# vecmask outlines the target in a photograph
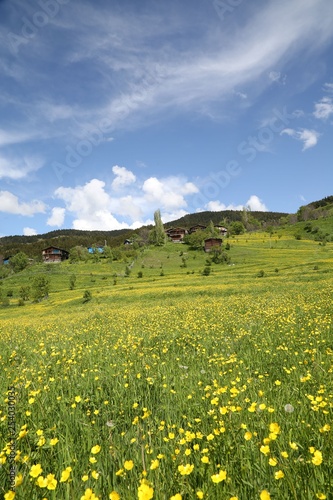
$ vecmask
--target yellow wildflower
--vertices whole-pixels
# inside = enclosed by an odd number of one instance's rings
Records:
[[[134,465],[134,462],[132,460],[128,460],[124,462],[124,468],[129,471],[133,469]]]
[[[112,491],[109,495],[109,499],[112,500],[120,500],[120,496],[116,491]]]
[[[147,480],[143,479],[142,478],[141,483],[138,489],[138,499],[141,500],[150,500],[153,498],[154,492],[153,488],[150,485]]]
[[[15,496],[15,492],[13,491],[8,491],[4,496],[4,500],[14,500]]]
[[[317,450],[316,450],[313,455],[312,462],[314,465],[318,466],[322,463],[323,459],[321,451]]]
[[[179,465],[178,467],[178,471],[179,471],[181,475],[190,475],[194,468],[194,465],[192,464],[186,464],[185,466],[183,465]]]
[[[216,474],[211,476],[212,481],[215,483],[219,483],[224,480],[226,479],[227,473],[226,471],[222,470],[220,470],[220,472]]]
[[[60,482],[65,482],[69,479],[71,471],[72,471],[72,469],[71,467],[67,467],[66,469],[62,471]]]
[[[82,497],[81,495],[81,500],[99,500],[99,497],[96,496],[90,488],[89,488],[87,489],[86,489],[85,493]]]
[[[43,470],[40,464],[37,464],[32,466],[29,474],[34,478],[36,478],[41,474]]]
[[[275,472],[275,476],[274,474],[276,480],[281,479],[284,477],[284,474],[282,470],[279,470]]]
[[[55,478],[54,474],[48,474],[48,476],[46,478],[46,486],[48,490],[55,490],[57,485],[57,480]]]

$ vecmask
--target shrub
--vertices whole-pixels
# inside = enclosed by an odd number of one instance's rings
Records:
[[[88,302],[92,299],[92,295],[90,291],[89,290],[85,290],[83,296],[83,303],[87,303]]]
[[[70,290],[73,290],[75,287],[76,279],[76,275],[74,274],[70,276],[69,282],[69,286]]]
[[[211,272],[211,267],[205,267],[202,273],[202,275],[207,276],[209,276]]]
[[[257,277],[260,277],[258,278],[263,277],[265,276],[265,272],[262,270],[261,270],[257,273]]]

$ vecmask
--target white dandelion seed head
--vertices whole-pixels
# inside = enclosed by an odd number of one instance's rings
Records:
[[[294,407],[290,404],[286,404],[284,407],[285,412],[290,413],[292,413],[294,411]]]

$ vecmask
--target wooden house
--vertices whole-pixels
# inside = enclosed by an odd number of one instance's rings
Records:
[[[220,233],[221,234],[225,235],[227,232],[227,228],[223,227],[225,226],[218,225],[214,225],[214,228],[217,229]]]
[[[65,250],[55,247],[51,246],[46,248],[42,251],[42,258],[44,263],[56,263],[60,262],[69,258],[69,254],[70,253]]]
[[[202,230],[202,231],[206,229],[207,227],[203,225],[199,224],[198,224],[194,226],[193,225],[190,229],[189,227],[188,233],[191,234],[197,231]]]
[[[209,252],[214,249],[216,248],[220,248],[222,244],[222,238],[216,238],[212,237],[204,240],[204,248],[205,252]]]
[[[181,243],[183,240],[185,235],[189,233],[188,232],[185,228],[181,228],[180,227],[176,228],[170,228],[165,231],[168,238],[169,237],[173,242],[177,243]]]

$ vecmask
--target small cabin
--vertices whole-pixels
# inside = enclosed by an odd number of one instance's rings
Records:
[[[125,239],[124,241],[124,245],[132,245],[132,241],[129,239]]]
[[[60,262],[69,258],[69,252],[63,249],[56,247],[51,246],[42,250],[42,258],[44,263],[56,263]]]
[[[198,224],[194,226],[193,225],[190,229],[189,227],[188,233],[191,234],[195,232],[200,230],[203,231],[207,228],[205,225]]]
[[[223,227],[225,226],[218,225],[214,225],[214,228],[219,231],[219,233],[224,235],[228,232],[227,228]]]
[[[222,245],[222,239],[220,238],[215,238],[211,237],[204,240],[204,248],[205,252],[209,252],[213,250],[214,249],[220,248]]]

